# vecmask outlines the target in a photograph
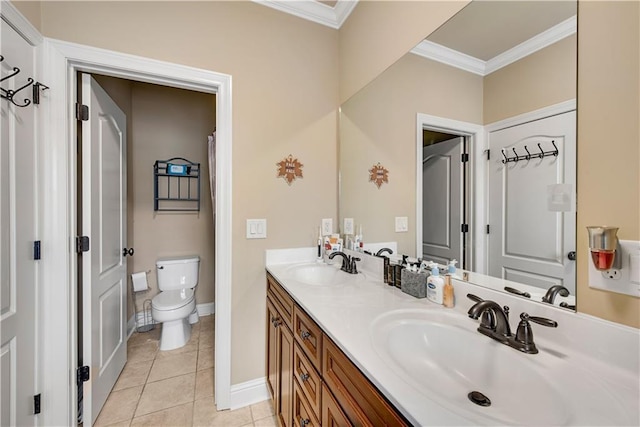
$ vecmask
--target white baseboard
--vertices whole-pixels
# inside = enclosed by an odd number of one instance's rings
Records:
[[[269,395],[266,383],[266,377],[263,377],[238,384],[231,385],[230,394],[230,409],[232,410],[240,408],[264,401],[269,399]]]
[[[196,307],[199,316],[207,316],[215,313],[215,304],[216,303],[213,302],[209,303],[197,304]]]

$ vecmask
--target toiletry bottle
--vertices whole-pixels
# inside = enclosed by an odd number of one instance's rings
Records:
[[[454,259],[450,261],[448,265],[448,274],[453,275],[455,275],[457,270],[456,265],[457,261]]]
[[[318,230],[317,250],[317,261],[319,262],[323,261],[322,251],[323,245],[323,241],[321,231],[321,227],[319,227]]]
[[[454,290],[453,286],[451,282],[451,274],[446,274],[444,279],[443,296],[443,303],[444,307],[450,308],[454,308]]]
[[[427,280],[427,298],[433,302],[439,304],[443,304],[443,296],[444,280],[439,275],[439,269],[437,264],[433,263],[431,266],[431,274]]]

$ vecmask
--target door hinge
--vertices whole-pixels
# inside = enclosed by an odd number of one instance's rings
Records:
[[[90,378],[90,367],[86,365],[82,366],[77,368],[77,385],[79,385],[89,380]]]
[[[76,238],[76,252],[79,253],[85,252],[89,251],[90,247],[90,240],[88,236],[79,236],[77,237]]]
[[[39,241],[34,241],[33,250],[33,254],[34,260],[40,260],[41,258],[41,241],[37,240]]]
[[[34,395],[34,406],[33,413],[36,414],[40,414],[41,410],[41,395],[40,393],[36,395]]]
[[[463,233],[467,233],[469,231],[469,227],[468,224],[461,224],[461,232]]]
[[[485,150],[485,151],[487,155],[487,160],[490,160],[490,149],[489,149]]]
[[[486,226],[486,234],[490,234],[490,226],[488,223]]]
[[[88,106],[78,103],[76,103],[76,119],[82,121],[88,121],[89,119],[89,110]]]
[[[464,163],[469,161],[469,155],[468,153],[464,153],[462,154],[461,155],[461,162]]]

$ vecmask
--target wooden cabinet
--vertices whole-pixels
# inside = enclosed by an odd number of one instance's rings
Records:
[[[267,387],[271,395],[274,407],[274,412],[281,426],[286,427],[292,427],[293,381],[293,359],[294,339],[290,327],[292,323],[293,301],[287,294],[276,293],[272,287],[280,285],[274,284],[272,278],[268,277],[268,282],[266,320],[266,367]]]
[[[410,425],[323,331],[303,309],[297,305],[286,291],[267,272],[267,320],[266,335],[267,347],[266,358],[267,384],[270,391],[279,425],[284,427],[339,426],[406,426]]]

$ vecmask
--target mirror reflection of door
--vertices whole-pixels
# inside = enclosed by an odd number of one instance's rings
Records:
[[[575,250],[575,222],[576,142],[575,131],[576,112],[572,111],[489,133],[491,156],[489,171],[489,199],[488,270],[490,275],[545,289],[557,284],[564,286],[575,296],[575,262],[567,255]],[[526,156],[528,150],[532,158],[503,163],[502,149],[510,159],[517,155]],[[559,154],[539,158],[535,155],[541,151],[552,152],[556,146]]]
[[[423,181],[422,258],[446,265],[450,261],[456,258],[460,267],[464,267],[465,255],[465,234],[462,227],[466,217],[465,184],[467,174],[463,155],[466,153],[465,137],[428,130],[423,131],[423,168],[422,177]]]

